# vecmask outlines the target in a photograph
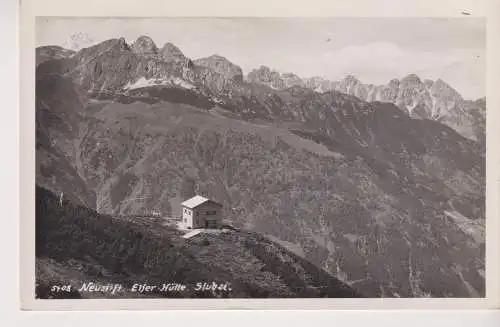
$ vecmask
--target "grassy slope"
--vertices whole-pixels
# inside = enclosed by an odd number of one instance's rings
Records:
[[[236,231],[219,235],[203,235],[185,241],[176,230],[164,225],[162,220],[144,219],[126,220],[98,214],[94,211],[65,201],[61,207],[57,197],[48,190],[37,187],[36,229],[37,289],[39,297],[57,297],[59,293],[51,293],[48,288],[55,284],[71,284],[78,288],[83,282],[116,283],[130,286],[134,283],[145,282],[152,284],[179,282],[193,286],[198,282],[229,282],[233,290],[228,293],[218,293],[187,291],[182,296],[195,297],[360,297],[358,293],[327,273],[258,234]],[[103,294],[73,293],[69,297],[99,297]],[[122,298],[137,296],[129,292],[119,294]],[[162,294],[151,294],[158,297]]]

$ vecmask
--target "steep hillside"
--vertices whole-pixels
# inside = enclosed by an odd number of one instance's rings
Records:
[[[85,93],[69,79],[60,76],[46,74],[48,75],[37,75],[36,88],[36,172],[37,183],[49,189],[53,190],[77,203],[93,207],[96,201],[94,191],[88,187],[86,180],[81,175],[82,168],[79,149],[79,140],[81,124],[83,118],[82,114],[86,100]]]
[[[36,238],[37,298],[48,298],[143,297],[251,297],[360,297],[360,294],[327,273],[276,244],[255,233],[239,231],[231,231],[215,235],[206,234],[186,240],[181,237],[181,233],[166,224],[166,220],[140,217],[126,219],[98,214],[94,211],[65,201],[61,204],[57,196],[46,189],[36,187]],[[137,282],[160,286],[164,283],[182,283],[188,287],[182,292],[162,292],[158,290],[147,293],[132,292],[132,288]],[[81,290],[82,285],[91,281],[102,285],[121,284],[122,288],[114,294]],[[196,291],[196,284],[201,282],[229,285],[227,290],[213,291]],[[54,291],[53,286],[72,285],[72,291]]]
[[[320,93],[299,85],[281,89],[242,78],[240,69],[223,57],[215,56],[193,61],[184,57],[179,49],[170,44],[158,50],[146,41],[146,55],[118,39],[108,41],[80,51],[70,58],[44,62],[37,69],[37,102],[44,111],[37,117],[39,138],[53,141],[40,143],[37,153],[38,167],[49,167],[37,174],[37,181],[43,186],[96,210],[99,214],[132,215],[156,209],[166,215],[176,215],[171,204],[178,195],[184,178],[188,176],[196,181],[196,191],[223,203],[225,218],[233,225],[273,237],[358,290],[365,296],[404,296],[467,297],[484,296],[484,173],[485,155],[478,143],[462,136],[438,120],[416,119],[396,105],[377,101],[367,102],[355,96],[332,91]],[[77,129],[66,127],[56,119],[76,121]],[[477,110],[477,117],[484,117],[484,110]],[[64,77],[53,76],[56,71]]]

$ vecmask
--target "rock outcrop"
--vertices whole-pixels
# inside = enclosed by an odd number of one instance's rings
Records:
[[[153,55],[158,53],[158,49],[156,45],[152,39],[150,37],[146,36],[141,36],[137,38],[137,40],[132,44],[131,48],[133,52],[140,54],[146,55],[148,54]]]

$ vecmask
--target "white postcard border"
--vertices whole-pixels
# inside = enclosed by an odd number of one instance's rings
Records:
[[[144,0],[133,2],[114,0],[101,1],[95,0],[78,1],[74,0],[21,0],[20,12],[20,171],[20,285],[21,309],[26,310],[167,310],[259,309],[297,310],[340,309],[474,309],[500,308],[499,263],[499,179],[500,150],[494,142],[499,139],[500,109],[500,97],[497,89],[500,83],[500,1],[486,1],[463,0],[447,1],[355,0],[347,1],[310,0],[304,3],[281,0],[230,1],[226,0],[208,1],[199,0],[181,1]],[[35,85],[34,81],[35,43],[35,16],[116,17],[226,17],[231,16],[256,17],[403,17],[461,17],[464,13],[487,18],[487,142],[486,187],[487,193],[486,216],[486,298],[480,299],[265,299],[147,299],[34,300],[35,186],[35,134],[34,113]]]

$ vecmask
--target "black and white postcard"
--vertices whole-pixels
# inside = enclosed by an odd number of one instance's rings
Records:
[[[486,222],[497,217],[487,215],[487,113],[487,17],[464,12],[450,17],[363,16],[299,17],[187,16],[137,17],[40,15],[33,18],[34,38],[30,67],[33,71],[33,109],[26,113],[33,125],[32,157],[33,257],[24,258],[33,262],[32,305],[63,299],[78,307],[78,300],[162,300],[191,302],[222,299],[227,303],[239,300],[313,300],[344,299],[352,305],[367,299],[465,299],[486,300]]]

